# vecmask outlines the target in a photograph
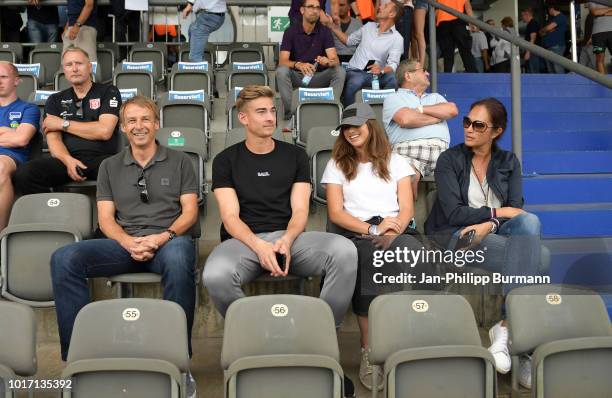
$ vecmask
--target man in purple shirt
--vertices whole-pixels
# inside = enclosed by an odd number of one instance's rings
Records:
[[[292,24],[298,23],[302,22],[302,15],[300,11],[303,1],[301,0],[291,0],[291,4],[290,9],[288,15]],[[338,0],[330,0],[330,14],[333,19],[335,23],[339,23],[339,9]],[[321,10],[320,11],[320,16],[323,17],[327,10],[326,7],[326,0],[321,0],[320,3]]]
[[[302,15],[302,23],[293,23],[284,33],[280,50],[280,58],[276,73],[277,89],[280,93],[284,108],[285,119],[289,119],[291,115],[291,102],[293,89],[301,85],[316,88],[333,86],[335,98],[340,98],[345,78],[345,72],[339,61],[331,31],[319,22],[321,8],[319,0],[302,0],[300,11]],[[304,76],[311,76],[311,81],[303,82]]]

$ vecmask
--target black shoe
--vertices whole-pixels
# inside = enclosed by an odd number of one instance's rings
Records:
[[[344,397],[347,398],[355,398],[355,391],[354,384],[351,379],[347,376],[345,374],[344,379]]]

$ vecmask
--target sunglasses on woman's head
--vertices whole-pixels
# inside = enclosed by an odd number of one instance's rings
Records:
[[[485,122],[477,120],[472,121],[469,117],[465,116],[463,118],[463,127],[466,129],[470,127],[471,126],[473,130],[474,131],[478,133],[483,133],[485,132],[487,128],[493,128],[496,126],[490,125],[489,125]]]

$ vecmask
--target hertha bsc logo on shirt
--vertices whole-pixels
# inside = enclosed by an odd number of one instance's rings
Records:
[[[90,99],[89,102],[89,108],[93,110],[98,109],[100,106],[100,99],[98,98],[94,99]]]

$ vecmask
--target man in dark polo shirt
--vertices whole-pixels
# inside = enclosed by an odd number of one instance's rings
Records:
[[[159,113],[154,101],[142,96],[137,96],[128,100],[121,108],[121,123],[130,144],[121,152],[105,160],[100,167],[97,183],[98,220],[101,230],[107,238],[82,241],[58,249],[51,258],[51,271],[60,338],[62,359],[66,360],[73,324],[78,311],[89,302],[88,277],[106,277],[122,273],[151,272],[161,274],[164,291],[163,297],[180,305],[186,313],[189,336],[193,322],[195,301],[195,284],[194,273],[195,249],[192,230],[198,226],[197,182],[194,169],[187,155],[160,145],[154,138],[159,125]]]
[[[293,23],[284,33],[280,50],[280,58],[276,73],[277,89],[280,93],[285,113],[285,119],[289,119],[291,115],[291,104],[293,89],[300,86],[315,87],[319,88],[333,86],[335,98],[340,98],[345,78],[345,72],[339,61],[331,31],[320,23],[319,16],[321,9],[319,0],[304,0],[300,9],[303,19],[302,23]],[[307,85],[303,80],[305,76],[312,76],[310,81]]]
[[[118,116],[121,103],[120,91],[114,86],[96,83],[91,80],[92,67],[86,52],[78,47],[71,47],[63,53],[62,66],[66,79],[71,83],[72,87],[50,96],[45,105],[45,116],[42,126],[42,130],[46,137],[48,147],[52,157],[39,158],[20,165],[14,176],[14,182],[18,191],[24,194],[47,192],[53,187],[73,181],[96,180],[99,164],[107,157],[117,152],[119,148]]]

